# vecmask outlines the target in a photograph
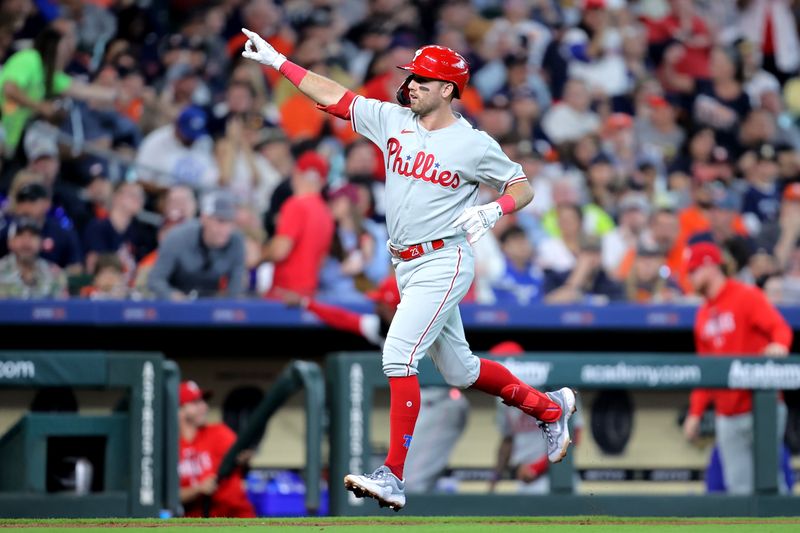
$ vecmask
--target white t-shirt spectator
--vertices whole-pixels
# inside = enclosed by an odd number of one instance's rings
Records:
[[[205,136],[198,139],[189,147],[181,143],[174,133],[174,124],[168,124],[153,131],[144,138],[137,154],[136,161],[139,180],[145,182],[167,187],[177,184],[185,184],[197,189],[210,189],[217,185],[219,177],[217,165],[213,155],[213,142],[210,137]]]
[[[580,112],[562,102],[551,107],[542,120],[542,128],[550,140],[554,143],[558,144],[569,141],[575,141],[588,134],[597,132],[600,126],[600,121],[598,117],[595,113],[590,111]]]

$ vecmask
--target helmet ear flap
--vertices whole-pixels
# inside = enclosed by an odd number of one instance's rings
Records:
[[[408,86],[410,82],[413,74],[408,76],[401,86],[397,89],[396,96],[397,101],[403,106],[409,106],[411,102],[410,99]]]

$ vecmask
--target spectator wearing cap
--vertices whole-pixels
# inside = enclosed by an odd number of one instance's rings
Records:
[[[307,151],[298,158],[291,180],[293,194],[282,206],[278,215],[276,233],[264,246],[262,260],[274,264],[274,273],[271,287],[266,297],[279,299],[282,290],[289,290],[305,296],[312,296],[316,293],[319,282],[320,271],[331,247],[335,226],[334,219],[321,193],[329,171],[328,163],[319,155],[312,151]]]
[[[244,253],[244,240],[235,223],[236,211],[235,197],[227,191],[219,190],[207,194],[201,201],[201,220],[190,220],[172,229],[159,246],[157,260],[148,277],[147,286],[158,299],[184,300],[191,297],[205,297],[218,296],[239,297],[244,289],[245,258]]]
[[[741,200],[734,192],[720,185],[714,185],[711,190],[712,206],[708,214],[709,228],[705,231],[701,231],[689,237],[688,241],[689,245],[700,242],[710,242],[721,248],[733,258],[735,271],[738,272],[746,266],[755,251],[755,242],[744,232],[740,233],[735,230],[735,222],[740,218]]]
[[[628,252],[636,247],[642,232],[646,229],[652,206],[643,193],[635,192],[627,192],[621,199],[618,205],[619,218],[617,227],[602,237],[602,257],[603,267],[612,278],[616,276],[621,262]]]
[[[9,253],[0,259],[0,298],[28,299],[37,298],[61,298],[67,296],[67,286],[66,277],[61,269],[56,265],[40,257],[42,242],[42,228],[35,219],[21,217],[14,220],[9,227],[7,237]]]
[[[195,219],[197,215],[197,200],[193,189],[185,185],[173,185],[168,191],[164,199],[162,213],[163,218],[157,234],[158,243],[161,244],[168,233],[186,221]],[[158,248],[155,248],[137,263],[134,287],[139,290],[146,292],[147,281],[150,271],[155,264],[158,256]]]
[[[739,211],[741,207],[741,199],[733,191],[729,191],[725,186],[718,182],[695,179],[692,183],[692,204],[679,212],[679,218],[681,230],[679,240],[685,244],[689,238],[698,233],[707,232],[711,225],[712,212],[715,208],[715,204],[725,203],[730,207],[727,211],[730,216],[731,231],[736,234],[746,235],[747,231]]]
[[[623,258],[614,276],[615,279],[626,279],[630,273],[636,258],[637,252],[640,246],[662,251],[665,257],[665,265],[669,270],[670,274],[684,292],[691,292],[691,287],[685,271],[685,241],[680,241],[680,229],[678,216],[675,211],[667,208],[659,208],[649,218],[647,227],[640,236],[636,246],[629,249]]]
[[[527,305],[540,302],[543,298],[543,273],[535,262],[535,251],[525,232],[521,227],[515,225],[509,227],[502,232],[499,238],[500,244],[505,261],[504,270],[498,279],[492,280],[492,288],[496,303],[500,305]]]
[[[565,86],[563,100],[551,106],[544,116],[541,123],[542,129],[550,141],[556,144],[577,140],[590,133],[598,133],[600,126],[600,121],[598,117],[590,108],[590,97],[588,88],[584,82],[576,79],[570,79]]]
[[[213,144],[207,134],[207,118],[204,110],[196,106],[187,106],[180,114],[175,122],[158,128],[146,136],[139,148],[136,158],[136,166],[139,178],[148,193],[158,193],[177,183],[183,183],[199,190],[212,188],[218,183],[219,173],[213,153]]]
[[[144,191],[139,183],[121,181],[114,188],[107,218],[96,218],[89,223],[84,233],[84,244],[86,251],[86,271],[94,272],[98,254],[113,253],[118,255],[129,278],[134,273],[136,262],[150,252],[155,246],[155,236],[153,230],[137,219],[144,206]]]
[[[763,225],[778,221],[780,206],[780,193],[777,182],[779,169],[777,148],[770,144],[762,144],[755,151],[756,163],[749,168],[745,177],[748,183],[742,202],[742,208],[743,218],[749,234],[754,236],[759,234]]]
[[[634,171],[636,164],[636,149],[633,117],[626,113],[617,112],[610,115],[605,121],[602,133],[603,139],[602,145],[603,153],[610,154],[616,172],[623,176],[628,176]]]
[[[629,302],[640,303],[656,303],[673,302],[679,299],[683,292],[665,262],[665,251],[656,246],[641,242],[637,247],[635,259],[628,275],[624,280],[624,286],[626,298]]]
[[[41,257],[64,269],[71,274],[77,274],[82,272],[82,256],[80,242],[77,234],[67,219],[59,219],[50,213],[52,202],[50,194],[44,184],[35,178],[16,190],[13,206],[11,210],[11,218],[22,217],[34,220],[39,228]],[[0,230],[0,255],[7,253],[7,226],[4,230]]]
[[[255,512],[244,491],[241,467],[246,466],[252,454],[251,450],[242,451],[236,458],[237,467],[229,477],[219,480],[216,475],[225,456],[236,441],[236,433],[224,423],[209,423],[208,418],[210,391],[204,391],[193,381],[183,381],[179,387],[179,409],[178,413],[179,431],[179,447],[178,468],[181,503],[186,517],[255,518]]]
[[[667,166],[674,160],[685,140],[685,131],[676,123],[676,114],[670,102],[663,96],[652,94],[646,97],[645,115],[636,118],[634,128],[637,154],[661,158]]]
[[[60,162],[58,145],[55,136],[49,132],[43,131],[38,122],[30,125],[24,137],[23,144],[24,151],[28,162],[27,169],[40,175],[45,185],[49,190],[53,190],[57,178],[60,170]]]

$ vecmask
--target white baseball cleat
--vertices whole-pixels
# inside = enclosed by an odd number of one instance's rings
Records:
[[[549,423],[543,422],[538,423],[547,442],[548,458],[551,463],[558,463],[566,456],[568,447],[571,442],[569,434],[568,422],[570,417],[576,412],[576,395],[575,391],[567,387],[555,391],[546,393],[549,398],[560,406],[562,410],[562,415],[557,421]]]
[[[389,507],[396,512],[405,506],[406,500],[404,492],[404,482],[396,477],[387,466],[382,465],[371,474],[356,475],[350,474],[344,477],[345,488],[359,498],[370,497],[378,501],[380,507]]]

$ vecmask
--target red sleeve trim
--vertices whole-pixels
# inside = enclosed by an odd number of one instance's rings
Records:
[[[527,181],[527,176],[523,175],[521,176],[515,177],[505,183],[501,192],[501,193],[505,193],[505,192],[510,185],[524,181]]]
[[[359,133],[360,133],[357,128],[356,125],[354,109],[354,104],[357,99],[361,95],[356,95],[350,103],[349,112],[350,116],[351,126],[354,132]]]

